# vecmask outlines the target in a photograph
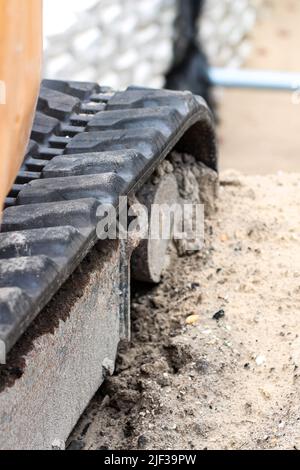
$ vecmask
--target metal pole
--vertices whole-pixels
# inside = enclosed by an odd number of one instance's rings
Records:
[[[258,70],[237,69],[210,67],[208,70],[209,79],[213,86],[217,86],[229,88],[246,88],[262,90],[294,91],[300,88],[300,73],[294,73]]]

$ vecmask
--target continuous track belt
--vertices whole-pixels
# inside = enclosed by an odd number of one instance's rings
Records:
[[[74,270],[96,242],[97,207],[104,202],[117,206],[119,197],[133,193],[143,184],[158,164],[174,147],[191,154],[215,170],[217,163],[215,139],[211,115],[204,101],[188,92],[182,93],[131,87],[125,91],[116,93],[92,83],[66,82],[46,80],[42,85],[30,144],[21,169],[14,185],[7,199],[0,234],[0,345],[7,353],[46,304]]]

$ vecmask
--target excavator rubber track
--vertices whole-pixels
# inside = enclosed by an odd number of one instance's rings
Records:
[[[0,235],[0,348],[5,357],[27,328],[80,263],[96,243],[97,209],[102,203],[109,203],[118,208],[119,197],[135,194],[147,180],[160,162],[174,149],[191,154],[212,169],[217,170],[217,157],[213,118],[203,99],[188,92],[173,92],[133,87],[121,92],[114,92],[109,88],[90,83],[45,80],[42,85],[30,142],[21,170],[6,200]]]

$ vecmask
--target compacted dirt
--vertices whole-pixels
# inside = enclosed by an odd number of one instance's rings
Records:
[[[115,376],[109,378],[93,400],[70,439],[69,449],[300,449],[300,179],[300,174],[280,174],[272,176],[242,176],[236,173],[222,174],[217,212],[207,220],[205,247],[201,252],[179,258],[172,253],[172,263],[161,284],[151,289],[138,285],[133,297],[132,342],[121,346]]]

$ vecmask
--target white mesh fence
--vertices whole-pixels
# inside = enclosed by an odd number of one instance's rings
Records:
[[[165,73],[172,59],[172,41],[176,11],[176,0],[44,0],[45,56],[44,76],[51,78],[94,81],[120,89],[132,84],[159,87],[163,86]],[[251,46],[248,36],[255,24],[260,0],[207,0],[201,26],[201,39],[212,64],[223,65],[240,66],[248,56]]]

